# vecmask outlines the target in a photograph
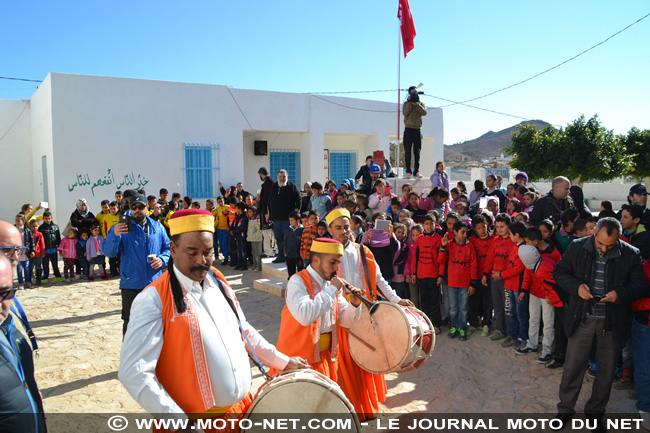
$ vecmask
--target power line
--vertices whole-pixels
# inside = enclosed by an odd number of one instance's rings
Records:
[[[40,83],[44,80],[37,80],[22,78],[10,77],[6,77],[0,76],[0,79],[7,80],[19,81],[34,82]]]
[[[237,107],[242,115],[246,121],[251,130],[255,130],[250,123],[237,101],[233,94],[231,90],[231,88],[226,86],[226,88],[230,94]]]
[[[20,118],[25,110],[29,104],[28,102],[25,102],[25,104],[23,108],[14,121],[0,138],[0,141],[2,141],[12,129],[17,122]]]
[[[314,97],[325,102],[327,102],[334,105],[346,108],[355,110],[368,112],[385,113],[393,113],[393,114],[397,111],[393,110],[374,110],[355,107],[350,106],[331,101],[314,94],[310,95]]]
[[[574,56],[541,72],[513,84],[496,90],[480,96],[440,107],[441,108],[453,105],[475,101],[515,87],[547,73],[583,55],[601,45],[638,23],[650,16],[650,12],[644,16],[620,30],[605,39]]]

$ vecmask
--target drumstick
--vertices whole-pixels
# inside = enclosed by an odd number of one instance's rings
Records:
[[[353,330],[348,329],[349,334],[355,338],[363,344],[369,348],[373,351],[376,351],[376,348],[364,340],[359,336],[352,331]]]

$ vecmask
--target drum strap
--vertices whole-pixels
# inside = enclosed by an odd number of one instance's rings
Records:
[[[227,296],[225,289],[220,279],[216,276],[212,270],[210,270],[210,275],[216,282],[221,292],[233,311],[237,320],[240,330],[240,332],[249,348],[252,354],[252,357],[249,353],[249,357],[257,367],[262,375],[266,381],[270,381],[270,377],[266,371],[263,365],[260,361],[256,354],[254,349],[247,336],[243,328],[237,312],[237,310],[231,298]]]
[[[373,287],[372,287],[371,283],[371,279],[369,273],[369,268],[364,248],[362,245],[359,245],[359,249],[360,259],[362,262],[363,269],[366,280],[370,293],[371,299],[374,299]],[[374,288],[376,289],[379,295],[386,299],[388,299],[381,290],[380,290],[378,286]]]

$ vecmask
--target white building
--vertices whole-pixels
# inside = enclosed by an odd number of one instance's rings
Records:
[[[397,115],[394,103],[328,96],[236,89],[225,86],[50,73],[29,101],[0,100],[0,144],[3,156],[0,167],[4,206],[0,209],[0,219],[11,221],[23,203],[50,202],[56,223],[64,227],[79,197],[87,198],[91,212],[98,212],[103,199],[113,200],[115,190],[143,189],[156,197],[161,186],[199,200],[219,196],[218,181],[227,187],[243,180],[246,190],[254,194],[261,186],[256,170],[265,165],[273,177],[280,168],[288,169],[291,180],[301,185],[306,181],[331,178],[337,182],[354,176],[367,155],[382,149],[388,156],[389,142],[397,139]],[[443,126],[441,108],[432,108],[424,119],[421,170],[426,177],[433,172],[436,161],[443,160]],[[266,141],[268,155],[254,155],[255,141]]]

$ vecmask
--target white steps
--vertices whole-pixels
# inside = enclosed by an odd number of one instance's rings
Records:
[[[253,288],[257,290],[263,291],[276,296],[284,297],[284,293],[288,280],[288,275],[286,263],[271,263],[275,258],[264,258],[262,261],[262,278],[256,279],[253,284]]]

